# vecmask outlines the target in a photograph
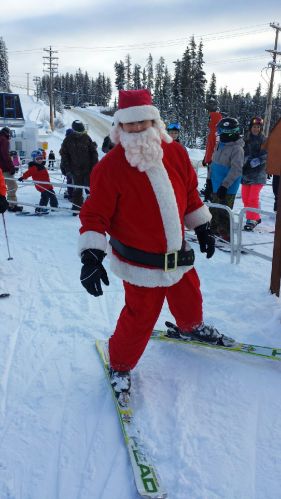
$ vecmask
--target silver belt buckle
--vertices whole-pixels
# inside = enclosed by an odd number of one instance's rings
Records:
[[[165,253],[164,264],[164,270],[165,272],[174,271],[177,269],[178,253],[178,251],[171,251],[173,252],[169,252]],[[174,255],[174,264],[173,266],[169,268],[168,265],[168,258],[170,255]]]

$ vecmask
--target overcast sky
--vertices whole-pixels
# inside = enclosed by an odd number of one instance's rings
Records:
[[[60,73],[75,72],[79,67],[95,79],[100,71],[111,78],[114,87],[114,63],[130,53],[133,64],[138,63],[143,67],[150,52],[155,64],[162,55],[173,75],[173,61],[181,57],[191,36],[194,35],[197,43],[202,39],[204,46],[205,73],[208,80],[213,72],[217,75],[217,88],[227,86],[231,92],[238,92],[242,87],[253,94],[260,81],[264,92],[267,92],[267,83],[270,72],[266,69],[272,57],[264,49],[273,49],[276,31],[269,26],[270,22],[281,23],[281,0],[238,0],[234,1],[220,0],[89,0],[48,0],[44,3],[31,0],[10,0],[1,2],[0,33],[8,48],[10,79],[12,84],[26,86],[27,77],[25,73],[30,73],[30,81],[32,87],[32,77],[43,75],[43,48],[51,46],[57,53]],[[275,79],[275,89],[281,82],[281,71],[277,71]],[[281,51],[281,31],[278,49]]]

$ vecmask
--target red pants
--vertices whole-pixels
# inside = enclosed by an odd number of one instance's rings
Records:
[[[183,276],[181,280],[175,285],[168,287],[162,287],[150,288],[137,286],[124,282],[125,294],[125,305],[119,317],[115,331],[109,342],[110,363],[112,368],[116,370],[129,370],[134,368],[145,349],[154,326],[160,314],[165,299],[166,297],[171,312],[175,319],[177,326],[184,330],[188,331],[202,322],[202,297],[200,289],[200,282],[196,270],[193,268]]]
[[[242,186],[241,193],[244,206],[245,207],[259,208],[260,206],[259,198],[260,192],[263,187],[263,184],[251,184],[253,185],[242,184]],[[246,212],[246,219],[251,220],[256,220],[260,219],[260,214],[255,212],[247,211]]]

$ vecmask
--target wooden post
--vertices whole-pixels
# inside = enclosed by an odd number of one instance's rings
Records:
[[[277,206],[276,220],[275,227],[275,232],[273,254],[272,266],[271,279],[270,290],[272,294],[276,294],[279,298],[280,294],[281,268],[281,178],[279,184]]]

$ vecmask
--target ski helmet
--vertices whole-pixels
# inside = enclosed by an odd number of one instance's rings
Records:
[[[249,129],[251,129],[253,125],[258,125],[261,129],[263,126],[264,122],[262,118],[260,117],[253,117],[250,121],[249,125]]]
[[[34,159],[40,154],[42,154],[40,150],[38,148],[37,150],[33,150],[31,153],[32,160],[33,159]]]
[[[238,120],[234,118],[230,117],[226,117],[222,119],[218,122],[217,128],[217,132],[219,136],[224,135],[232,136],[240,133],[240,128]]]
[[[167,130],[170,131],[172,130],[179,131],[181,127],[179,123],[177,122],[171,122],[173,123],[169,123],[167,126]]]

